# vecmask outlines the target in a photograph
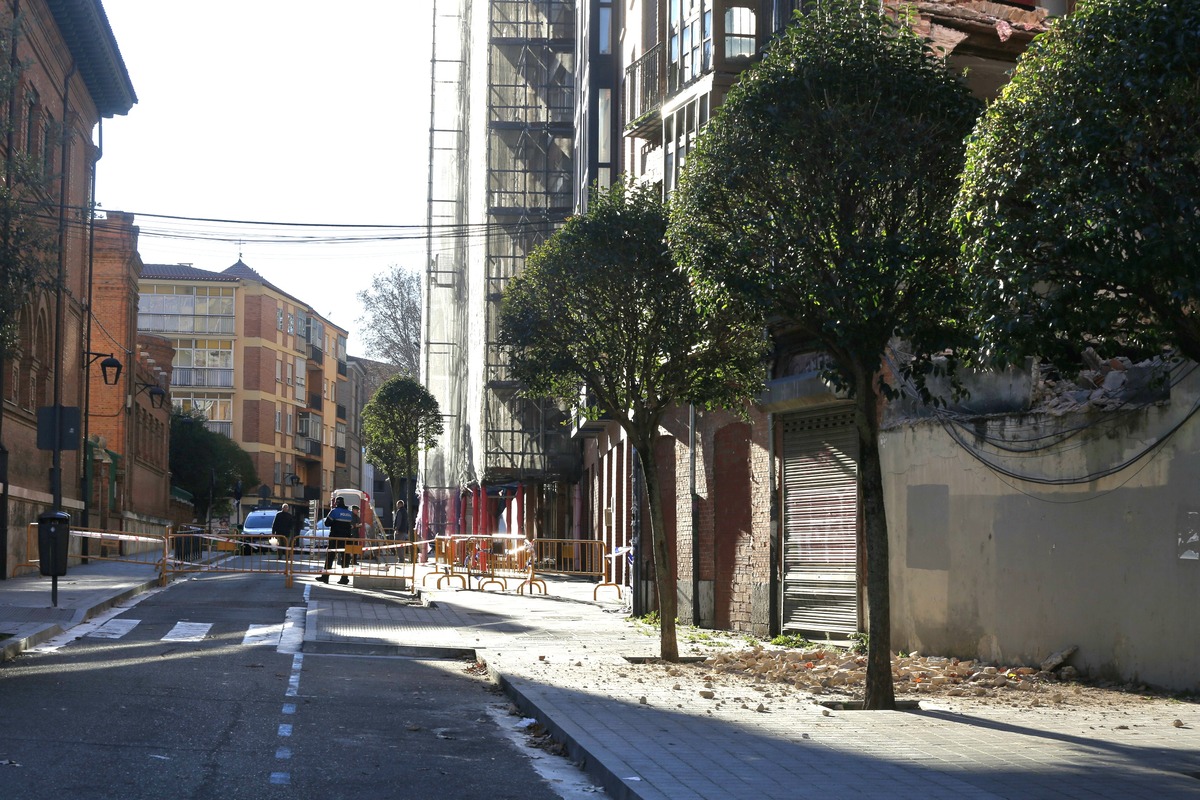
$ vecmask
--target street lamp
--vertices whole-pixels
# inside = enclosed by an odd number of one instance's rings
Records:
[[[135,397],[143,391],[147,391],[152,407],[156,409],[162,408],[166,396],[166,392],[162,387],[155,384],[140,382],[139,380],[136,385]]]
[[[121,362],[111,353],[103,353],[91,351],[85,351],[88,358],[88,365],[94,363],[97,359],[101,359],[100,366],[103,382],[107,385],[115,385],[118,381],[123,367]]]

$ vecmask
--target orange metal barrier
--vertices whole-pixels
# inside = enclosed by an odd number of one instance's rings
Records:
[[[345,576],[355,579],[357,586],[364,581],[378,581],[403,585],[410,581],[415,587],[417,543],[382,539],[332,540],[333,547],[328,547],[329,541],[323,537],[308,537],[301,535],[289,541],[290,563],[289,586],[292,576]],[[327,573],[325,567],[327,559],[332,562]]]
[[[517,593],[540,591],[547,594],[546,584],[537,573],[595,577],[598,582],[592,594],[595,600],[601,587],[613,587],[621,597],[620,585],[605,580],[607,551],[604,542],[593,540],[554,539],[528,540],[518,534],[500,534],[489,536],[438,536],[435,540],[435,571],[427,573],[422,580],[423,585],[433,575],[437,575],[437,589],[453,580],[458,580],[462,588],[469,588],[471,578],[477,578],[479,590],[498,585],[507,590],[509,580],[518,580]]]
[[[607,548],[604,542],[596,540],[550,539],[535,539],[530,541],[532,548],[532,562],[530,566],[531,580],[534,573],[588,576],[595,577],[598,581],[592,594],[595,600],[601,588],[610,587],[615,588],[619,599],[621,595],[621,586],[605,579],[607,563]]]
[[[165,545],[169,534],[147,533],[135,533],[126,531],[71,527],[69,531],[70,540],[74,543],[69,546],[68,565],[81,563],[85,560],[105,560],[144,564],[160,570],[164,561]],[[27,524],[26,560],[15,565],[14,574],[21,569],[40,569],[38,533],[38,522]],[[85,542],[87,546],[87,553],[83,552]]]
[[[283,576],[288,587],[293,585],[295,576],[319,576],[325,573],[326,556],[331,552],[327,539],[303,534],[289,538],[260,534],[209,534],[202,530],[172,535],[166,546],[168,554],[163,573],[200,570],[209,572],[277,574]],[[384,539],[335,540],[330,575],[392,580],[414,579],[415,544]]]

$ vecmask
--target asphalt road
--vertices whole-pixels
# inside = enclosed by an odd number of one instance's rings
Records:
[[[539,800],[559,797],[503,735],[488,709],[508,703],[488,682],[470,673],[470,662],[293,653],[278,644],[287,618],[302,619],[303,586],[286,589],[278,579],[249,575],[224,575],[180,582],[151,595],[84,636],[65,639],[0,666],[0,798],[7,800],[81,800],[88,798],[231,800],[235,798],[470,798]]]

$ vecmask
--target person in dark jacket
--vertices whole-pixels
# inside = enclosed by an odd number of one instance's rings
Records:
[[[283,559],[290,540],[294,535],[296,524],[296,518],[292,513],[288,504],[284,503],[272,522],[271,530],[272,536],[270,544],[276,551],[277,557]]]
[[[316,579],[321,582],[328,583],[335,552],[340,552],[339,559],[339,565],[343,568],[349,567],[349,560],[345,551],[346,546],[356,541],[353,516],[351,510],[347,509],[343,497],[338,497],[329,513],[325,518],[325,522],[328,532],[328,547],[323,574]],[[338,583],[344,585],[349,583],[349,577],[343,574]]]

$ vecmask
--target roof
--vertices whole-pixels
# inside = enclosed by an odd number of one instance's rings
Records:
[[[144,264],[140,275],[141,279],[181,280],[202,281],[236,282],[240,279],[236,276],[200,269],[187,264]]]
[[[46,0],[47,5],[76,64],[101,117],[109,117],[126,114],[138,100],[110,25],[100,0]]]

